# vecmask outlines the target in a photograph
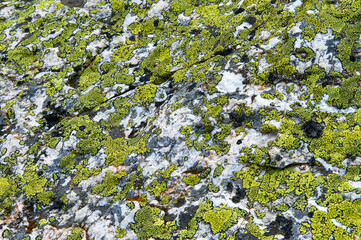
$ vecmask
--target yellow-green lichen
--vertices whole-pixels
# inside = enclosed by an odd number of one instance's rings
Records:
[[[200,181],[200,179],[198,175],[193,174],[188,176],[183,177],[183,182],[188,185],[197,185]]]
[[[159,216],[161,213],[161,209],[152,207],[146,206],[137,211],[134,217],[134,224],[133,222],[129,224],[129,227],[137,233],[137,239],[141,240],[150,238],[151,237],[162,239],[170,239],[172,235],[172,231],[176,229],[175,221],[171,221],[167,222],[164,220],[164,216]]]

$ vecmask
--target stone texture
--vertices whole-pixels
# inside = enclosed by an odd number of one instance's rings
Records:
[[[356,239],[361,237],[360,211],[361,101],[360,76],[361,23],[360,18],[361,1],[336,0],[289,1],[275,0],[240,1],[140,0],[95,0],[81,1],[59,0],[8,0],[0,4],[0,234],[2,239],[271,239]]]

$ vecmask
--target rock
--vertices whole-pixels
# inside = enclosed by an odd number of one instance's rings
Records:
[[[0,10],[0,239],[229,239],[310,239],[315,238],[336,239],[344,235],[351,239],[358,238],[361,183],[360,175],[361,155],[361,104],[360,61],[361,25],[358,1],[310,1],[305,4],[301,1],[248,1],[92,0],[83,1],[57,0],[3,0]]]

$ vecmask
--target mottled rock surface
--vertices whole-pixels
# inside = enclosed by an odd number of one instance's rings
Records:
[[[2,239],[272,239],[356,239],[361,237],[361,76],[361,0],[198,0],[11,0],[0,2],[0,234]]]

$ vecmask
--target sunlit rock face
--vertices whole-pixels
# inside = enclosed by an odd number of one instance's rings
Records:
[[[262,239],[357,239],[361,237],[361,182],[360,178],[361,152],[361,76],[361,1],[337,0],[286,1],[280,0],[207,1],[175,0],[87,0],[12,0],[0,2],[0,239]]]

